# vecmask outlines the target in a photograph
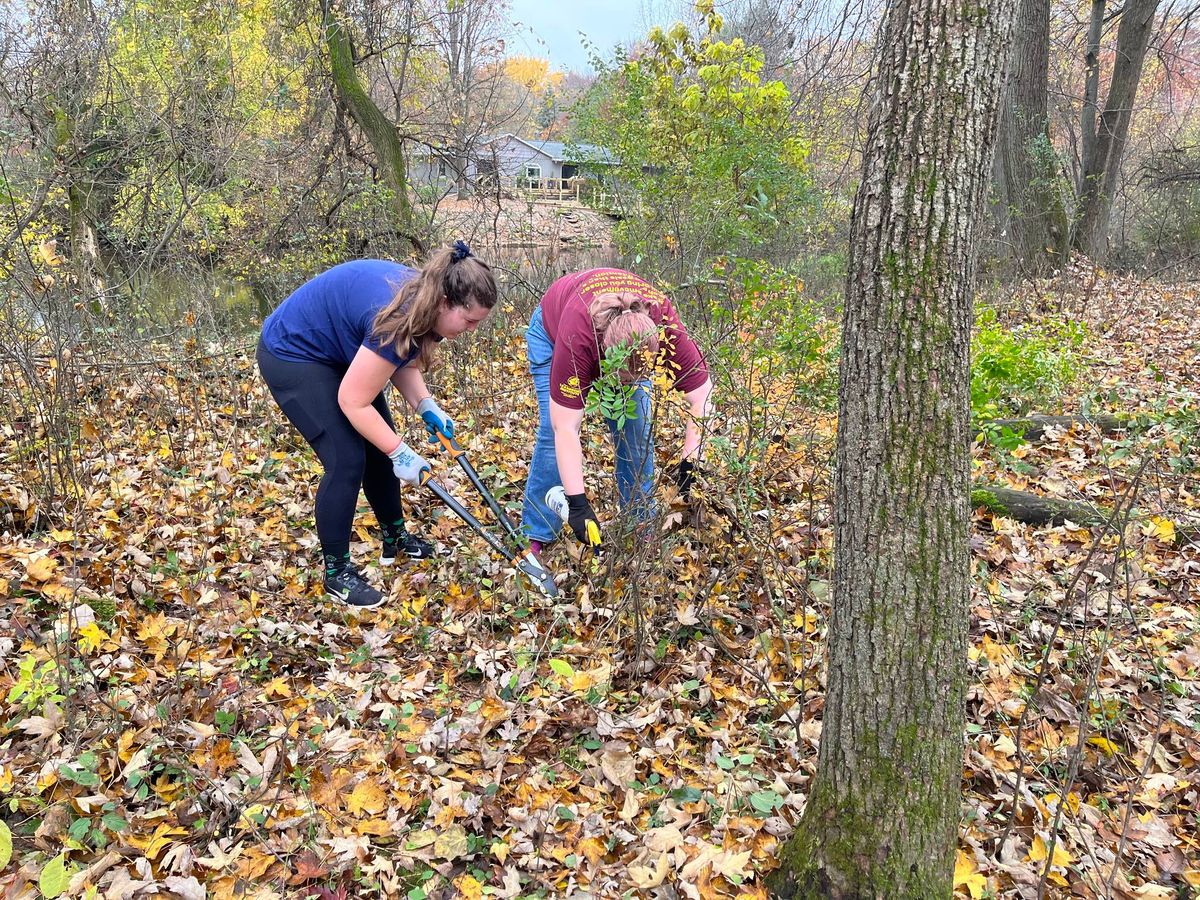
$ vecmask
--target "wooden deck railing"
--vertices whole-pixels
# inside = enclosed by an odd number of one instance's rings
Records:
[[[549,178],[533,178],[518,177],[505,180],[503,187],[516,195],[535,201],[546,201],[557,202],[571,200],[604,212],[611,213],[619,210],[619,197],[610,187],[577,177],[563,179]]]

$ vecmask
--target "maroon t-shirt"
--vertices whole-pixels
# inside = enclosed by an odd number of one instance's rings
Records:
[[[631,293],[647,302],[650,319],[663,328],[660,338],[660,362],[675,374],[675,388],[685,393],[701,386],[709,377],[703,357],[681,322],[670,300],[665,294],[631,273],[622,270],[605,268],[589,270],[564,276],[554,282],[541,301],[544,327],[554,347],[551,364],[550,389],[551,398],[560,405],[572,409],[582,409],[587,392],[600,375],[600,346],[588,309],[591,302],[598,295],[609,293]]]

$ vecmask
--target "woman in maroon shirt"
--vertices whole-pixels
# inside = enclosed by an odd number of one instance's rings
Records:
[[[535,552],[557,536],[563,519],[547,505],[546,494],[561,484],[569,507],[568,523],[578,539],[588,543],[587,521],[598,522],[584,490],[580,433],[586,396],[600,376],[602,357],[612,347],[634,347],[620,375],[622,382],[633,386],[637,413],[622,424],[608,420],[616,451],[615,470],[621,503],[641,519],[653,514],[652,488],[654,468],[649,369],[656,359],[674,374],[676,388],[683,392],[691,409],[676,475],[682,491],[689,490],[702,435],[697,423],[709,414],[712,385],[703,357],[680,320],[668,296],[635,275],[619,269],[594,269],[561,277],[550,287],[532,317],[526,333],[528,359],[539,403],[539,428],[525,493],[523,525]]]

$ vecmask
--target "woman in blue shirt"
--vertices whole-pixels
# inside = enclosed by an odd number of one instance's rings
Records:
[[[358,260],[337,265],[299,287],[265,320],[257,353],[260,372],[281,410],[313,448],[325,469],[317,492],[315,518],[325,566],[324,583],[328,596],[362,609],[378,606],[384,599],[350,562],[349,544],[359,489],[363,490],[384,532],[381,564],[390,565],[400,552],[417,559],[432,555],[432,545],[406,530],[400,499],[399,480],[416,485],[428,463],[397,434],[383,391],[389,381],[422,418],[431,436],[438,431],[453,437],[453,422],[433,398],[421,374],[430,366],[437,343],[475,330],[495,305],[498,290],[491,270],[462,243],[435,252],[421,270],[384,260]]]

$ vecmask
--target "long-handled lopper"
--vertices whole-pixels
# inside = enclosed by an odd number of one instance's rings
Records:
[[[528,551],[521,555],[511,550],[500,540],[486,530],[482,523],[441,485],[432,479],[430,471],[426,470],[421,474],[421,484],[429,489],[459,517],[488,543],[492,548],[527,576],[550,598],[558,597],[558,589],[553,577],[541,564],[535,555]],[[448,438],[439,431],[436,436],[439,443],[459,465],[505,529],[509,538],[519,545],[522,540],[509,519],[466,457],[466,453],[453,438]]]

